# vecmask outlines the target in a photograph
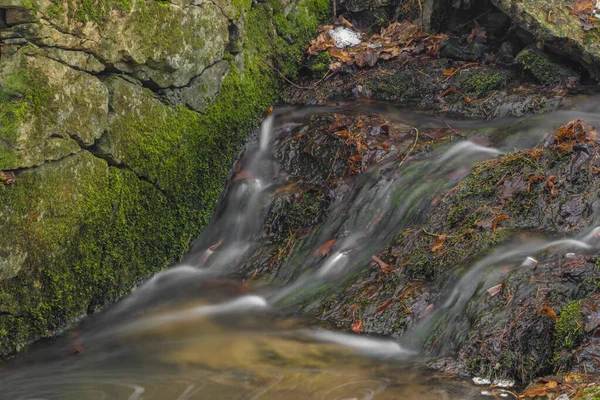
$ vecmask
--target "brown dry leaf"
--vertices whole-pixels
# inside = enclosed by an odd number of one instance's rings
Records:
[[[0,183],[7,185],[14,183],[16,179],[14,172],[6,172],[0,171]]]
[[[349,28],[354,28],[353,24],[343,17],[344,16],[339,16],[334,22],[335,25],[343,25]]]
[[[538,386],[536,387],[528,390],[519,395],[519,398],[534,398],[538,396],[547,396],[548,394],[546,390],[545,390],[543,386]]]
[[[485,43],[487,40],[485,30],[482,26],[476,25],[472,30],[467,40],[470,43],[476,42],[481,43]]]
[[[386,309],[393,303],[393,299],[388,299],[385,303],[378,307],[375,311],[376,314],[380,312],[385,310]]]
[[[553,390],[557,388],[558,384],[556,381],[549,381],[544,387],[549,390]]]
[[[473,228],[469,228],[463,233],[462,238],[464,239],[473,234],[474,230]]]
[[[372,260],[376,262],[380,267],[383,273],[388,273],[392,271],[392,267],[388,264],[383,261],[378,257],[376,255],[372,255]]]
[[[544,176],[540,175],[534,175],[529,179],[528,186],[528,192],[532,191],[531,190],[531,187],[532,183],[538,180],[544,180]]]
[[[265,112],[262,117],[263,120],[272,115],[273,111],[273,106],[270,106]]]
[[[577,16],[581,19],[587,20],[588,18],[594,10],[596,4],[596,0],[577,0],[574,5],[571,9],[570,13]]]
[[[498,223],[503,220],[510,218],[508,215],[504,214],[499,214],[501,215],[496,216],[492,222],[492,228],[493,232],[496,232],[498,227]]]
[[[362,320],[359,319],[351,325],[351,328],[354,333],[361,333],[363,328]]]
[[[350,138],[351,136],[351,134],[345,129],[341,130],[340,130],[333,133],[334,135],[345,138]]]
[[[555,322],[559,319],[558,318],[554,311],[550,307],[546,306],[540,310],[540,313],[544,314],[548,316]]]
[[[447,69],[442,72],[444,76],[451,76],[455,74],[456,69],[451,67]]]
[[[556,193],[554,180],[558,178],[552,174],[545,182],[545,183],[549,188],[550,186],[550,193],[552,197],[554,197]]]
[[[329,54],[333,57],[345,63],[353,60],[349,53],[340,49],[333,47],[332,47],[328,49]]]
[[[494,297],[500,293],[501,292],[504,285],[503,283],[490,287],[491,288],[487,289],[488,294],[492,297]]]
[[[332,247],[333,247],[337,240],[335,239],[331,239],[318,248],[318,249],[314,251],[313,255],[316,256],[318,255],[325,256],[329,253]]]
[[[438,238],[435,243],[431,250],[432,252],[436,252],[440,250],[443,246],[447,237],[447,235],[446,234],[442,234],[438,236]]]

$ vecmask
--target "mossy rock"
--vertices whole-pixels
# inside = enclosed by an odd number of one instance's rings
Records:
[[[490,68],[492,69],[466,71],[462,74],[460,76],[458,80],[460,91],[467,94],[478,98],[487,96],[495,90],[498,90],[506,86],[510,77],[510,73],[505,70]]]
[[[32,3],[31,11],[39,18],[51,20],[53,24],[22,24],[12,27],[42,47],[13,48],[2,61],[0,80],[0,170],[16,170],[16,182],[0,186],[0,225],[7,228],[0,233],[0,357],[15,352],[28,342],[62,328],[76,318],[128,293],[139,281],[177,261],[210,218],[234,160],[250,132],[257,127],[260,117],[277,95],[280,77],[266,66],[276,60],[289,60],[287,73],[294,74],[307,43],[327,14],[328,0],[303,0],[285,5],[219,0],[189,7],[161,1],[59,1]],[[185,106],[169,104],[161,95],[165,87],[178,87],[217,61],[226,64],[216,96],[203,104],[201,114]],[[240,53],[225,53],[231,29],[240,38]],[[277,24],[287,24],[292,40],[288,44],[274,29]],[[72,53],[45,50],[48,45],[68,50]],[[96,40],[80,39],[78,35],[99,35]],[[105,62],[112,66],[109,73],[100,66]],[[86,51],[93,59],[80,54]]]
[[[578,78],[578,74],[572,70],[555,62],[542,52],[532,48],[526,48],[517,55],[516,60],[524,70],[532,74],[540,83],[547,84],[551,84],[570,77]]]

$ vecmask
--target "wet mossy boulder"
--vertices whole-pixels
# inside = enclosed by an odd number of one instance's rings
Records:
[[[552,84],[568,78],[572,78],[576,80],[579,78],[578,74],[572,70],[554,61],[548,56],[540,51],[533,48],[526,48],[517,55],[516,60],[519,65],[526,71],[534,76],[541,84]]]
[[[563,2],[558,0],[492,0],[493,4],[513,19],[520,27],[529,32],[541,43],[556,53],[570,58],[584,66],[593,77],[600,78],[600,41],[597,34],[597,28],[591,27],[583,28],[581,17],[571,12],[572,8],[568,6]],[[591,18],[592,10],[588,10]]]
[[[0,65],[0,172],[16,178],[0,182],[0,226],[6,227],[0,234],[0,357],[15,352],[35,338],[52,334],[83,314],[89,313],[127,293],[141,280],[177,261],[208,221],[235,158],[246,139],[277,94],[279,77],[270,66],[287,60],[285,73],[291,75],[299,67],[305,44],[328,17],[328,0],[273,1],[268,4],[225,0],[202,2],[187,0],[96,1],[0,1],[7,14],[7,24],[0,32],[3,55]],[[289,41],[282,37],[283,25]]]

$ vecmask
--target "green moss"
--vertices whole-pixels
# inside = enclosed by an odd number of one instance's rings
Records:
[[[0,355],[11,353],[32,339],[49,334],[75,318],[125,294],[140,280],[176,261],[185,251],[190,238],[197,236],[208,221],[217,202],[229,170],[249,131],[257,126],[260,116],[278,94],[278,75],[264,66],[273,60],[296,59],[304,53],[304,46],[315,34],[319,19],[327,14],[328,0],[305,0],[284,19],[282,10],[277,10],[279,24],[289,30],[291,44],[272,33],[272,11],[265,3],[250,8],[250,0],[234,1],[237,11],[246,10],[242,36],[246,47],[239,56],[227,55],[232,64],[216,100],[200,114],[183,107],[170,107],[157,100],[152,92],[113,76],[103,81],[109,86],[113,111],[108,131],[97,146],[119,140],[116,154],[98,152],[98,157],[84,150],[55,162],[22,171],[14,185],[0,186],[0,225],[9,227],[0,231],[0,259],[16,253],[24,258],[12,258],[14,276],[0,279]],[[52,107],[52,87],[32,70],[15,69],[12,74],[3,78],[0,94],[0,132],[1,170],[17,163],[9,150],[22,120],[36,116],[41,123],[57,116]],[[180,22],[172,16],[167,2],[143,0],[135,3],[134,30],[146,40],[146,51],[175,54],[184,39]],[[58,16],[65,12],[60,4],[68,4],[69,17],[100,23],[116,8],[131,10],[130,0],[88,0],[72,2],[52,2],[52,13]],[[307,213],[315,207],[309,195],[301,206]],[[286,72],[292,75],[299,66],[290,60]],[[119,167],[111,166],[101,157],[112,158]]]
[[[331,62],[331,57],[328,52],[323,52],[315,56],[308,59],[307,65],[310,70],[315,77],[321,77],[329,71],[329,67]]]
[[[51,103],[52,91],[44,74],[34,70],[27,70],[21,67],[15,67],[0,83],[0,148],[4,151],[0,152],[0,170],[8,170],[20,167],[19,156],[15,149],[19,128],[25,121],[34,121],[34,132],[41,132],[43,125],[50,123],[55,119],[55,114],[44,112],[44,107]]]
[[[493,91],[504,87],[508,81],[508,74],[504,71],[485,70],[485,71],[476,70],[474,71],[467,71],[459,78],[459,84],[462,92],[477,97],[484,97],[488,95]]]
[[[548,84],[557,82],[563,78],[577,76],[576,73],[568,68],[554,62],[544,54],[537,50],[531,48],[527,48],[519,53],[516,58],[517,62],[521,65],[523,69],[529,72],[541,83]]]
[[[305,55],[306,46],[314,36],[319,25],[325,23],[330,17],[330,4],[328,0],[301,0],[293,11],[286,16],[284,10],[276,8],[273,17],[273,22],[278,35],[275,39],[275,53],[280,56],[286,54],[287,58],[275,57],[277,67],[281,70],[283,74],[289,77],[296,77],[297,67],[302,61]]]
[[[572,349],[578,345],[583,337],[583,324],[582,306],[581,301],[572,301],[563,308],[558,317],[555,327],[554,338],[555,336],[555,350]]]

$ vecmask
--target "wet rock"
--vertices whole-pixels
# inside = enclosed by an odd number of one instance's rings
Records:
[[[545,54],[533,48],[526,48],[517,55],[516,60],[519,65],[526,71],[530,73],[542,84],[547,84],[556,83],[564,79],[572,77],[578,78],[578,74],[568,68],[553,61]]]
[[[597,32],[584,30],[578,17],[570,12],[570,8],[556,2],[547,0],[492,0],[493,4],[513,19],[518,25],[532,34],[547,47],[559,54],[572,57],[580,63],[595,77],[600,78],[600,43],[597,39]],[[552,22],[548,22],[549,15]]]

